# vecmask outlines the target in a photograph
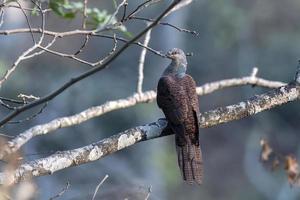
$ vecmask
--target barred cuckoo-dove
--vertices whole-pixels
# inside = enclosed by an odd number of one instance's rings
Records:
[[[175,135],[175,141],[179,167],[184,180],[191,184],[195,182],[201,185],[202,181],[203,170],[202,155],[199,142],[199,109],[198,98],[196,92],[196,83],[190,75],[186,74],[187,64],[185,53],[181,49],[175,48],[167,52],[167,57],[171,59],[171,63],[164,71],[158,83],[157,92],[157,104],[163,111],[168,122],[166,129],[172,131]]]

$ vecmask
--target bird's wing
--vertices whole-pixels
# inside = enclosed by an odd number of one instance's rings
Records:
[[[165,76],[160,78],[158,85],[157,92],[157,103],[158,105],[163,111],[166,116],[167,120],[171,123],[175,125],[182,124],[184,119],[184,112],[182,106],[179,105],[181,100],[179,94],[178,86],[176,84],[178,83],[171,77]]]
[[[198,97],[196,91],[196,84],[192,77],[188,75],[186,75],[184,80],[189,100],[189,104],[193,114],[188,116],[194,119],[189,118],[194,124],[193,132],[189,132],[189,136],[188,145],[181,147],[177,147],[178,156],[183,151],[182,161],[186,164],[182,166],[183,168],[184,177],[186,181],[191,182],[195,181],[196,183],[200,184],[202,183],[203,171],[202,154],[199,142],[199,115],[200,113],[199,108]],[[185,158],[188,161],[184,161]]]
[[[198,97],[196,91],[196,84],[192,77],[190,75],[186,75],[185,78],[186,79],[185,82],[186,88],[189,98],[189,103],[191,106],[193,110],[193,116],[195,120],[195,125],[197,130],[195,132],[194,139],[195,142],[199,143],[199,136],[198,138],[199,130],[199,124],[200,120],[199,116],[200,116],[199,106]]]

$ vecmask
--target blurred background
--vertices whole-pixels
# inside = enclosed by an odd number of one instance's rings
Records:
[[[299,157],[299,106],[297,101],[257,115],[211,128],[201,130],[200,137],[204,159],[205,174],[203,186],[190,186],[183,182],[178,169],[173,135],[140,143],[108,156],[98,161],[60,171],[50,176],[39,177],[34,179],[38,187],[37,199],[48,199],[59,192],[69,180],[71,187],[60,199],[91,199],[96,186],[105,175],[110,175],[98,192],[98,199],[143,199],[148,192],[148,187],[152,187],[150,199],[203,199],[207,200],[240,199],[270,199],[274,200],[299,199],[300,195],[299,189],[290,187],[284,170],[273,172],[264,168],[259,160],[260,138],[268,138],[277,150],[283,154],[291,153]],[[176,46],[187,52],[193,52],[194,56],[188,58],[188,73],[193,76],[198,85],[213,81],[249,75],[255,66],[259,68],[258,76],[267,79],[286,82],[293,80],[300,51],[300,0],[294,0],[252,0],[217,0],[211,1],[195,0],[192,4],[172,14],[163,20],[179,27],[199,32],[199,37],[186,33],[179,32],[167,26],[158,26],[153,30],[149,46],[164,52]],[[132,45],[106,69],[74,85],[49,103],[43,113],[33,120],[22,124],[5,126],[0,132],[7,134],[16,135],[35,125],[48,122],[58,117],[72,115],[92,106],[100,105],[109,100],[114,100],[132,95],[135,91],[138,71],[137,67],[141,48]],[[76,126],[55,131],[55,133],[32,139],[23,149],[25,160],[32,160],[49,155],[53,152],[77,148],[105,138],[124,130],[154,121],[164,116],[154,102],[139,105],[126,109],[114,111]],[[72,77],[91,68],[71,60],[45,53],[39,56],[21,63],[16,71],[1,89],[1,96],[14,98],[21,93],[43,96],[54,90]],[[269,90],[257,87],[245,86],[218,91],[200,98],[200,110],[205,111],[235,103]],[[32,44],[30,34],[16,34],[7,36],[0,35],[0,74],[4,73],[21,53]],[[155,89],[159,78],[169,61],[149,52],[146,57],[145,70],[144,91]],[[92,38],[81,58],[93,60],[109,51],[113,44],[111,40],[100,38]],[[73,20],[65,20],[52,13],[47,15],[46,29],[54,31],[66,31],[80,28],[82,22],[80,17]],[[9,7],[5,13],[2,30],[27,27],[21,11]],[[75,36],[58,40],[54,48],[63,52],[75,52],[84,42],[84,36]],[[164,2],[148,8],[139,15],[155,18],[171,1]],[[89,0],[89,7],[95,7],[112,13],[114,9],[112,1],[108,0],[97,1]],[[140,21],[130,21],[124,25],[134,35],[146,25]],[[130,0],[128,9],[132,10],[141,2],[137,0]],[[40,24],[39,17],[31,17],[34,28]],[[7,115],[7,110],[0,107],[0,117]]]

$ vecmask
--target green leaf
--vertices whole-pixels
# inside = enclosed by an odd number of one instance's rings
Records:
[[[49,6],[54,12],[55,13],[58,15],[62,17],[64,16],[64,12],[62,6],[65,3],[64,0],[50,0],[49,2]]]
[[[49,3],[49,7],[59,16],[68,19],[73,19],[76,17],[76,13],[79,12],[83,12],[83,6],[82,2],[70,2],[67,0],[50,0]]]
[[[39,16],[39,14],[37,6],[34,6],[32,12],[31,10],[31,15],[34,16]]]
[[[122,31],[122,32],[125,36],[129,38],[133,38],[133,34],[131,32],[127,31]]]
[[[64,18],[69,19],[74,19],[76,16],[76,14],[72,12],[68,12],[70,13],[66,13],[64,14]]]

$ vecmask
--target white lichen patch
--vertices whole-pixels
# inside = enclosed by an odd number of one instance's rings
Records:
[[[137,131],[132,134],[128,135],[127,134],[123,134],[119,137],[118,142],[118,144],[117,149],[119,150],[131,145],[132,145],[136,143],[136,141],[140,141],[142,138],[142,136],[140,132]]]
[[[59,156],[55,156],[51,157],[48,159],[41,160],[40,167],[41,167],[45,170],[50,172],[51,174],[59,170],[72,166],[73,160],[67,157],[62,157],[61,155]]]
[[[282,93],[286,93],[286,87],[281,87],[280,90]]]
[[[103,154],[102,150],[98,146],[94,146],[92,150],[90,152],[88,156],[88,158],[90,161],[94,161],[100,158],[101,158],[101,157]]]
[[[160,119],[155,123],[150,124],[143,126],[140,127],[140,128],[143,132],[144,133],[146,134],[146,138],[149,139],[155,138],[159,136],[160,136],[160,135],[163,130],[167,125],[167,121],[164,119]]]
[[[239,105],[240,108],[245,109],[246,109],[247,104],[244,102],[240,102]]]

